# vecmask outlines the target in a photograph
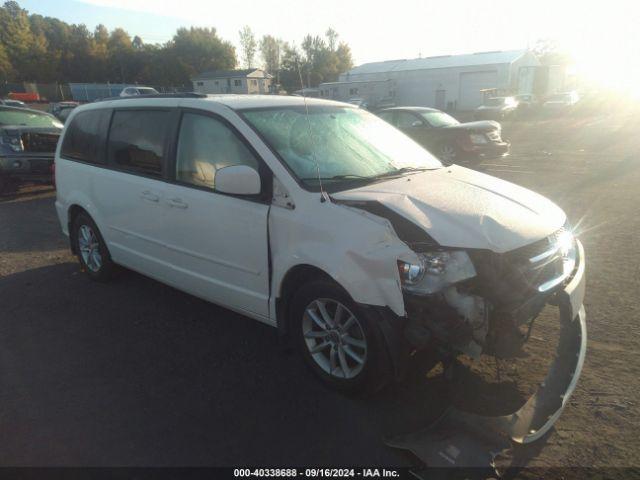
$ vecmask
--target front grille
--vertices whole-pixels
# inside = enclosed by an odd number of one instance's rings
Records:
[[[51,133],[38,133],[28,132],[22,134],[21,138],[24,146],[24,151],[29,152],[46,152],[51,153],[55,152],[59,135]]]
[[[31,173],[38,174],[51,174],[51,166],[53,162],[53,158],[48,159],[29,159],[31,170],[30,168]]]
[[[529,287],[536,290],[552,282],[563,275],[563,260],[560,250],[555,246],[557,242],[557,237],[565,230],[562,228],[543,239],[505,254],[505,260],[519,271]]]

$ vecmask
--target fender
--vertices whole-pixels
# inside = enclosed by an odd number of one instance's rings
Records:
[[[292,268],[304,264],[318,268],[330,276],[347,291],[357,303],[390,308],[397,316],[405,316],[405,310],[397,264],[397,259],[417,262],[417,256],[399,239],[388,221],[365,212],[329,202],[318,202],[312,208],[314,215],[309,215],[307,209],[293,210],[276,207],[272,208],[269,220],[270,242],[273,269],[272,276],[273,293],[270,302],[270,311],[275,319],[275,300],[281,296],[283,279]]]

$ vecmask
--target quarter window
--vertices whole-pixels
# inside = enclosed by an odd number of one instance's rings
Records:
[[[162,111],[122,110],[114,113],[109,136],[108,156],[110,164],[132,172],[161,177],[163,172],[164,142],[169,129],[170,112]]]
[[[106,131],[110,110],[101,109],[82,112],[78,113],[67,128],[64,138],[61,151],[61,155],[66,158],[78,160],[90,163],[104,163],[105,160],[101,154],[101,132]]]
[[[178,142],[176,164],[176,179],[181,182],[211,189],[215,189],[215,176],[217,171],[225,167],[235,165],[246,165],[258,170],[258,161],[249,149],[236,135],[230,128],[220,121],[208,116],[189,113],[185,113],[182,119]]]

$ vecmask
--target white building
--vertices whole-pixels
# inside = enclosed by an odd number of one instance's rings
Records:
[[[369,63],[358,66],[340,75],[338,82],[323,83],[319,86],[322,97],[344,101],[348,101],[355,97],[363,99],[370,107],[393,105],[402,106],[422,106],[433,107],[445,110],[471,110],[482,104],[485,95],[532,93],[534,85],[535,72],[540,63],[533,53],[526,50],[500,51],[399,60]]]
[[[192,79],[194,92],[209,94],[231,93],[232,94],[264,94],[271,93],[272,86],[272,76],[261,69],[252,69],[203,72]]]

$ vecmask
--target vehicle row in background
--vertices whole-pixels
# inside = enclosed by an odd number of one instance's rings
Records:
[[[57,118],[64,124],[69,115],[73,109],[80,105],[80,102],[70,101],[62,101],[64,102],[52,103],[49,105],[48,112],[55,116]]]
[[[9,99],[0,99],[0,105],[15,107],[20,108],[25,108],[27,107],[25,103],[19,100]]]
[[[151,95],[160,94],[157,90],[151,87],[139,86],[129,87],[125,88],[120,92],[120,96],[123,97],[143,95]]]
[[[0,105],[0,192],[1,194],[12,181],[33,181],[47,183],[51,181],[54,155],[58,139],[63,128],[62,123],[51,114],[33,109],[13,107]]]
[[[536,113],[549,114],[557,114],[569,112],[579,101],[579,95],[575,92],[565,92],[548,96],[544,100],[533,94],[521,94],[514,96],[502,96],[490,97],[485,100],[484,104],[478,107],[474,113],[474,118],[478,120],[483,119],[493,119],[500,120],[509,118],[526,117]]]
[[[502,140],[500,123],[493,121],[480,121],[461,123],[448,114],[432,108],[422,107],[396,107],[381,110],[377,113],[381,118],[399,129],[412,138],[446,163],[499,157],[509,154],[510,144]]]

